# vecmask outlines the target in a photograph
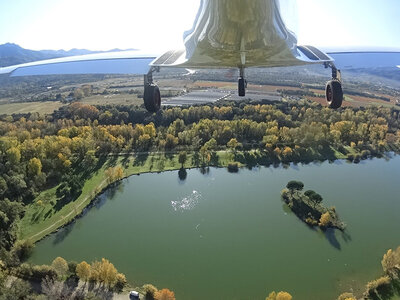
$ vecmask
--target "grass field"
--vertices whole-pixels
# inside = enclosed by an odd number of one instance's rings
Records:
[[[50,114],[61,107],[61,106],[65,105],[60,102],[52,101],[46,101],[44,102],[30,102],[14,103],[0,104],[0,114],[26,113],[30,113],[37,112],[43,114]]]

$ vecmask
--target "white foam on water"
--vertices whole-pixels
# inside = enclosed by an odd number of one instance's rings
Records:
[[[198,203],[201,198],[201,194],[198,191],[194,190],[193,190],[191,194],[179,200],[175,201],[171,201],[171,204],[174,210],[177,211],[184,211],[193,209]]]

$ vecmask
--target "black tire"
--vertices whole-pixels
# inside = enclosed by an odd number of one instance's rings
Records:
[[[161,100],[160,91],[157,85],[153,84],[146,86],[144,92],[144,104],[146,109],[150,112],[156,112],[160,109],[161,105]]]
[[[337,80],[332,80],[327,82],[326,87],[326,99],[328,103],[330,108],[336,109],[341,107],[343,100],[343,93],[341,83]]]
[[[245,89],[246,83],[244,78],[239,78],[238,83],[238,95],[241,97],[245,96]]]

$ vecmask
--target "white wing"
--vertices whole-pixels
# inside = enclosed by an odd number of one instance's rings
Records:
[[[357,49],[333,49],[335,50],[324,49],[329,56],[330,56],[335,60],[335,64],[337,68],[342,70],[351,69],[357,69],[388,68],[397,68],[400,64],[400,49],[393,49],[371,48],[361,48]]]
[[[0,74],[5,74],[9,73],[12,76],[48,75],[61,74],[147,74],[150,68],[150,64],[157,56],[157,55],[136,51],[123,51],[119,52],[111,52],[68,57],[46,60],[39,61],[0,68]]]

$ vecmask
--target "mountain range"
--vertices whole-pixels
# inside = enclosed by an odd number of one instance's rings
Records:
[[[0,45],[0,67],[3,67],[18,64],[30,62],[40,60],[56,58],[69,56],[82,55],[88,54],[105,52],[124,51],[119,49],[114,49],[107,51],[92,51],[85,49],[72,49],[67,51],[63,50],[38,50],[40,51],[25,49],[16,44],[11,43],[7,43]],[[127,50],[133,50],[132,48]]]

